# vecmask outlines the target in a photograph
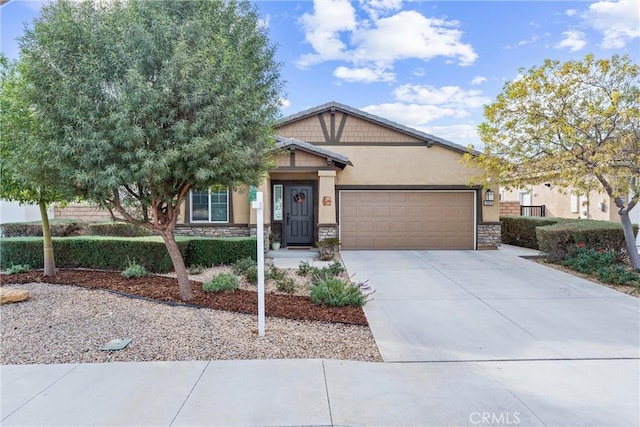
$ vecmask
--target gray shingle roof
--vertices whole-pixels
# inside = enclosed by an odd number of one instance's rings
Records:
[[[287,116],[278,121],[276,128],[309,116],[333,109],[339,110],[397,131],[404,133],[422,140],[426,142],[428,147],[434,144],[465,153],[469,151],[466,147],[444,139],[409,127],[392,121],[334,101],[333,101]],[[480,154],[480,152],[473,150],[473,154]]]
[[[317,155],[328,158],[344,165],[352,165],[352,164],[348,157],[342,154],[334,152],[330,150],[293,138],[289,138],[276,135],[276,148],[287,148],[293,146]]]

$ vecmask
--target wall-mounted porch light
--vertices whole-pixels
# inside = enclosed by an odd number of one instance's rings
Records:
[[[485,198],[483,204],[483,205],[488,206],[493,206],[494,202],[494,197],[495,197],[494,193],[491,189],[487,189],[485,193]]]

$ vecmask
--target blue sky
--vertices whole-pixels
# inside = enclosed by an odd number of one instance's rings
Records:
[[[483,121],[483,105],[492,102],[500,92],[505,82],[517,78],[519,69],[540,65],[546,58],[562,60],[581,59],[587,52],[603,58],[616,54],[628,54],[636,63],[640,61],[640,8],[638,0],[599,1],[462,1],[341,0],[318,0],[314,1],[258,1],[257,6],[274,43],[278,45],[277,60],[283,63],[282,76],[287,83],[282,112],[287,115],[330,101],[337,101],[452,141],[462,145],[481,145],[476,132],[477,125]],[[17,57],[19,48],[15,39],[37,15],[42,2],[34,0],[12,0],[0,8],[2,52],[13,58]]]

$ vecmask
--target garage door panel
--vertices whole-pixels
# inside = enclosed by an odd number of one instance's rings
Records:
[[[341,196],[340,221],[341,239],[344,249],[474,249],[474,198],[472,192],[398,191],[342,191]]]

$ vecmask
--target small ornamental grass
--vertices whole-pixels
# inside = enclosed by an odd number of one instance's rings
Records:
[[[298,275],[306,277],[307,276],[312,272],[313,268],[307,261],[303,261],[299,263],[299,264],[297,272]]]
[[[232,269],[235,274],[244,276],[247,281],[252,284],[257,284],[258,280],[257,262],[251,258],[242,258],[232,264]]]
[[[202,289],[206,292],[232,292],[236,291],[239,287],[239,281],[238,277],[232,274],[220,273],[212,278],[209,282],[207,282],[202,285]]]
[[[318,305],[335,307],[354,306],[363,307],[367,301],[367,297],[360,288],[360,286],[336,277],[332,277],[318,282],[311,291],[311,297],[314,303]]]
[[[128,279],[131,278],[137,278],[144,277],[148,275],[148,273],[144,266],[138,264],[134,261],[129,261],[128,266],[121,274],[124,277]]]
[[[276,288],[279,292],[292,293],[295,291],[296,287],[295,281],[292,278],[286,277],[279,279],[275,281]]]
[[[26,272],[29,272],[31,269],[30,265],[26,264],[12,264],[11,267],[7,268],[5,271],[6,274],[14,274]]]

